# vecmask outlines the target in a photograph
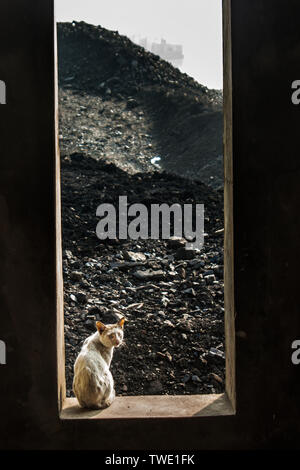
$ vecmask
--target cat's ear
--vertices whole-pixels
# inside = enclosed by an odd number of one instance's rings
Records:
[[[97,329],[100,334],[106,329],[106,327],[102,322],[98,321],[97,320],[96,325]]]
[[[125,317],[122,317],[118,322],[117,324],[122,328],[123,328],[125,320]]]

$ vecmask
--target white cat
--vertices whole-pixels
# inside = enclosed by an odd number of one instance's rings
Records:
[[[96,409],[103,408],[110,406],[115,397],[114,383],[112,375],[109,369],[113,355],[114,347],[118,347],[122,344],[123,338],[123,328],[125,320],[123,316],[116,324],[106,325],[99,321],[96,322],[97,331],[85,340],[82,349],[75,362],[74,369],[73,390],[81,407]]]

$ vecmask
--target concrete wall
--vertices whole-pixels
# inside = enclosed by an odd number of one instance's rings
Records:
[[[131,449],[176,448],[222,449],[287,447],[298,446],[300,397],[300,368],[291,363],[291,343],[300,336],[299,270],[300,248],[300,220],[298,216],[300,196],[298,143],[300,108],[291,104],[291,82],[300,78],[300,43],[299,28],[300,4],[298,0],[232,0],[233,173],[235,269],[236,344],[237,416],[206,417],[178,420],[108,420],[60,421],[58,414],[56,341],[55,196],[54,86],[53,13],[52,0],[16,0],[12,2],[2,0],[0,7],[0,79],[6,83],[7,104],[0,107],[1,158],[0,163],[0,313],[0,340],[6,343],[6,364],[0,364],[0,448],[70,448]]]

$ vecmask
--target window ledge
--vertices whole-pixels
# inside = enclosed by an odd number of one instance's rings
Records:
[[[203,416],[222,416],[235,414],[232,406],[226,394],[211,394],[209,395],[194,395],[156,396],[137,396],[117,397],[111,406],[102,410],[92,410],[84,409],[79,406],[76,398],[69,398],[65,399],[60,416],[61,420],[74,419],[118,419],[141,418],[187,418]]]

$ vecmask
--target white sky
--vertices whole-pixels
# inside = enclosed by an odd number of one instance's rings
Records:
[[[60,22],[76,20],[102,26],[128,36],[136,36],[159,40],[163,38],[171,43],[183,45],[184,61],[181,70],[195,78],[200,83],[211,88],[221,89],[223,85],[222,58],[222,0],[147,0],[88,0],[55,0],[56,20]]]

